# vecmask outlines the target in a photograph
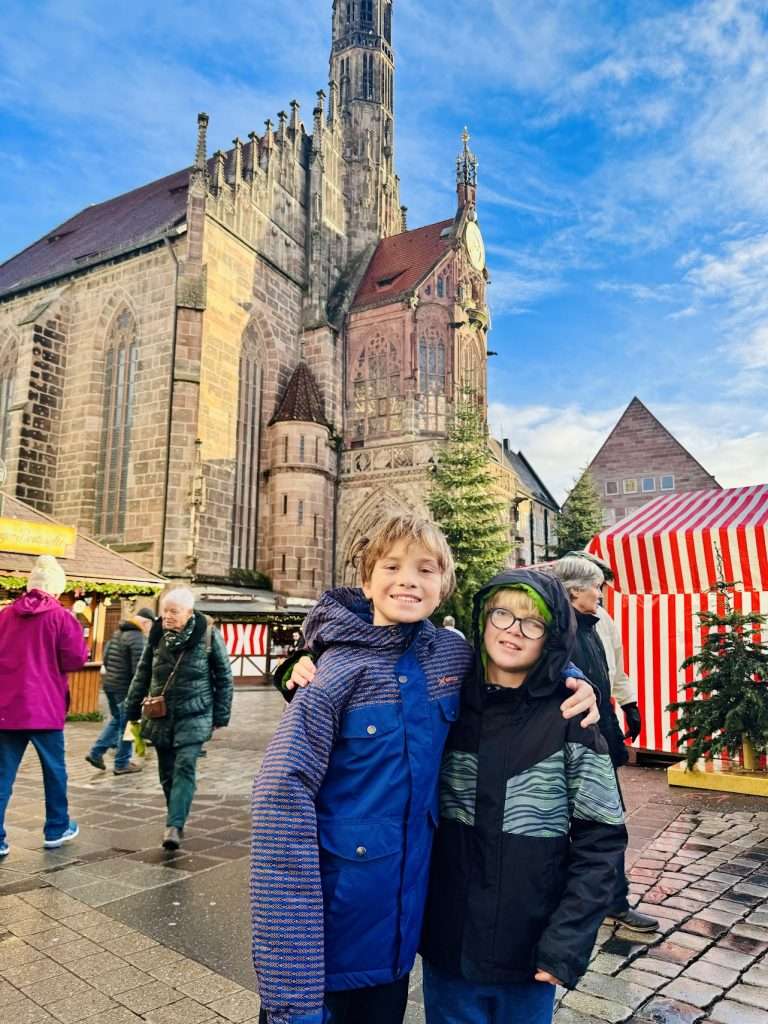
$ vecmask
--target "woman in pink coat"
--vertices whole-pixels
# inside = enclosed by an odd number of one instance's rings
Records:
[[[79,830],[68,814],[67,781],[63,732],[69,700],[67,673],[81,668],[89,657],[81,627],[72,613],[61,606],[57,599],[66,586],[66,575],[53,557],[44,555],[38,559],[28,579],[27,592],[0,612],[0,858],[9,853],[4,824],[5,813],[17,772],[28,743],[35,747],[42,766],[46,809],[44,848],[55,848],[76,837]]]

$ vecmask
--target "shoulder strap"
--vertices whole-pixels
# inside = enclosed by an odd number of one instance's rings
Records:
[[[164,696],[172,684],[176,677],[179,668],[186,654],[188,649],[185,648],[179,656],[161,691],[161,695]]]

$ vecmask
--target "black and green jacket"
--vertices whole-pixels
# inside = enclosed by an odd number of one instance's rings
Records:
[[[141,704],[146,695],[160,695],[182,651],[186,652],[176,675],[166,693],[167,717],[157,719],[142,719],[142,736],[158,746],[167,747],[207,741],[211,736],[213,727],[223,727],[228,724],[231,710],[233,683],[229,657],[221,635],[216,628],[208,629],[209,621],[202,613],[194,612],[195,623],[188,642],[172,651],[166,646],[161,620],[157,620],[150,631],[149,639],[133,679],[124,704],[127,720],[134,721],[141,717]]]
[[[552,577],[534,571],[512,570],[500,574],[476,596],[474,622],[475,647],[480,650],[481,609],[492,589],[522,582],[538,590],[555,617],[541,659],[520,689],[488,689],[480,662],[473,681],[465,685],[460,716],[449,735],[441,773],[440,822],[435,840],[422,946],[423,957],[439,969],[480,984],[528,982],[541,967],[572,988],[586,969],[598,927],[610,907],[617,870],[622,870],[626,833],[614,771],[604,738],[595,726],[584,730],[578,720],[564,720],[559,706],[568,693],[562,686],[562,671],[572,655],[576,626],[570,603],[561,583]]]

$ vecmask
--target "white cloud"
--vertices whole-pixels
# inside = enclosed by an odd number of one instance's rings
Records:
[[[584,408],[578,403],[562,407],[532,406],[493,402],[489,405],[489,419],[494,437],[508,437],[514,450],[521,450],[558,501],[562,501],[583,469],[594,457],[623,412],[625,407]],[[650,406],[651,410],[694,457],[726,487],[768,482],[768,412],[760,402],[753,407],[716,402],[698,405],[659,402]]]

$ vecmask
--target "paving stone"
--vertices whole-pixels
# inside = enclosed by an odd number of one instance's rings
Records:
[[[12,1024],[47,1024],[55,1020],[46,1009],[26,998],[19,1002],[14,1002],[12,1006]]]
[[[665,941],[649,950],[649,957],[682,965],[686,965],[696,957],[698,951],[680,943],[665,940]]]
[[[674,922],[679,922],[690,916],[691,911],[670,906],[671,899],[676,899],[673,897],[661,904],[657,905],[646,904],[641,902],[638,906],[639,910],[655,918],[665,918]]]
[[[719,924],[701,917],[694,917],[685,922],[680,925],[680,932],[687,933],[703,937],[711,942],[725,934],[728,930],[727,926],[723,924]]]
[[[666,984],[666,980],[663,976],[631,966],[623,969],[617,976],[618,979],[624,981],[650,989],[654,991]]]
[[[662,990],[661,995],[695,1006],[704,1008],[722,996],[722,989],[712,984],[707,984],[685,976],[680,976]]]
[[[683,976],[691,978],[705,983],[719,986],[723,990],[728,988],[736,982],[740,972],[700,958],[683,971]]]
[[[707,948],[714,941],[709,937],[682,930],[678,930],[667,937],[667,941],[700,952]]]
[[[89,980],[111,971],[116,970],[124,966],[124,962],[113,954],[105,951],[84,957],[68,963],[67,969],[78,976]]]
[[[63,1024],[75,1024],[99,1011],[107,1010],[115,1006],[112,1000],[103,994],[92,989],[88,992],[79,994],[49,1005],[47,1009],[51,1015]]]
[[[762,942],[747,936],[734,934],[732,932],[717,943],[723,947],[728,948],[750,955],[753,959],[759,956],[768,949],[768,943]]]
[[[224,996],[241,990],[242,986],[226,978],[213,974],[209,976],[200,976],[184,981],[174,981],[174,987],[188,996],[202,1003],[209,1004]]]
[[[739,936],[745,936],[763,943],[768,947],[768,929],[745,921],[735,923],[731,930],[731,934]]]
[[[32,984],[23,990],[26,996],[42,1006],[46,1006],[59,1001],[91,990],[89,985],[84,980],[65,971],[58,975]]]
[[[715,945],[705,952],[700,960],[704,962],[709,961],[733,970],[742,971],[748,967],[754,958],[750,956],[733,949],[725,948],[719,945]]]
[[[677,976],[682,972],[684,965],[662,960],[648,956],[638,957],[632,964],[637,969],[654,973],[667,978],[673,978]]]
[[[115,1000],[138,1014],[143,1014],[148,1011],[180,1000],[183,996],[174,989],[160,981],[153,981],[148,984],[119,994],[115,994]]]
[[[768,886],[762,885],[758,885],[751,881],[745,882],[741,881],[733,887],[733,894],[747,894],[757,897],[761,900],[768,898]]]
[[[578,990],[591,994],[634,1009],[640,1005],[653,995],[654,989],[632,983],[629,979],[614,977],[588,972],[581,980],[578,986]]]
[[[17,937],[11,937],[0,942],[0,971],[6,967],[19,966],[43,958],[44,954]]]
[[[639,1022],[653,1022],[653,1024],[696,1024],[704,1018],[704,1013],[699,1007],[662,996],[656,996],[637,1013],[633,1020]]]
[[[757,986],[750,984],[738,984],[728,991],[727,995],[729,1000],[740,1002],[756,1007],[764,1011],[768,1011],[768,988]]]
[[[101,941],[101,946],[105,949],[118,955],[123,957],[126,953],[133,952],[137,952],[158,946],[155,940],[136,932],[129,935],[122,934],[112,939],[105,939]]]
[[[94,955],[100,951],[100,947],[90,940],[81,938],[76,941],[65,943],[61,946],[56,946],[48,947],[45,951],[45,955],[52,958],[58,962],[67,966],[72,962]]]
[[[208,1007],[190,998],[186,998],[172,1004],[149,1011],[144,1016],[148,1024],[202,1024],[211,1020],[211,1011]]]
[[[591,971],[594,971],[599,973],[612,975],[622,967],[626,961],[625,957],[611,954],[599,953],[590,963],[589,967]]]
[[[50,947],[61,946],[67,943],[76,941],[80,938],[79,934],[69,929],[63,925],[55,925],[55,926],[42,931],[37,932],[26,937],[26,941],[34,947],[44,951]]]
[[[129,965],[124,965],[119,968],[102,974],[94,974],[91,978],[91,984],[98,990],[108,995],[114,995],[151,983],[153,979],[145,973]]]
[[[742,982],[764,988],[768,988],[768,963],[754,964],[742,977]]]
[[[184,955],[168,947],[155,946],[136,952],[127,953],[124,958],[127,962],[141,970],[149,972],[151,968],[160,968],[184,959]],[[158,980],[166,980],[162,978]]]
[[[727,928],[740,919],[740,915],[730,913],[720,910],[716,910],[711,907],[700,911],[697,917],[700,920],[705,920],[717,924],[722,925]]]
[[[108,1012],[98,1012],[87,1019],[87,1024],[144,1024],[144,1019],[135,1014],[125,1007],[119,1006],[113,1006]]]
[[[692,900],[682,896],[678,895],[670,897],[664,901],[664,906],[689,912],[690,913],[699,913],[702,908],[700,901]]]
[[[16,920],[6,925],[7,930],[12,934],[22,938],[34,934],[38,934],[48,930],[56,926],[57,922],[48,916],[28,906],[28,912],[26,916]]]
[[[242,992],[227,996],[209,1004],[211,1010],[235,1024],[242,1024],[250,1018],[258,1015],[260,1004],[258,997],[255,993],[243,990]],[[608,1017],[604,1018],[613,1024],[626,1020],[625,1016],[612,1018]],[[579,994],[571,992],[569,996]]]
[[[41,910],[50,917],[59,920],[64,920],[87,909],[83,904],[67,895],[52,888],[44,888],[31,893],[24,894],[24,901],[33,907]],[[50,877],[54,877],[59,872],[54,872]]]
[[[208,968],[194,960],[182,957],[174,961],[163,963],[157,966],[148,966],[146,971],[156,979],[175,986],[182,982],[192,981],[204,976],[208,977],[214,974]]]
[[[9,1006],[13,1003],[21,1001],[25,998],[23,993],[16,987],[8,982],[0,979],[0,1009]]]
[[[713,1007],[709,1012],[709,1019],[717,1024],[766,1024],[766,1016],[763,1010],[746,1006],[742,1003],[736,1002],[729,999],[725,999]]]
[[[595,1018],[573,1010],[565,1006],[561,1006],[554,1015],[553,1024],[600,1024],[600,1022]]]
[[[712,909],[725,912],[732,913],[739,917],[743,917],[749,910],[743,904],[737,903],[728,899],[719,899],[711,903],[708,909]]]
[[[56,962],[47,958],[43,958],[22,966],[3,969],[3,976],[7,982],[20,989],[35,983],[46,980],[64,972],[64,968]]]

